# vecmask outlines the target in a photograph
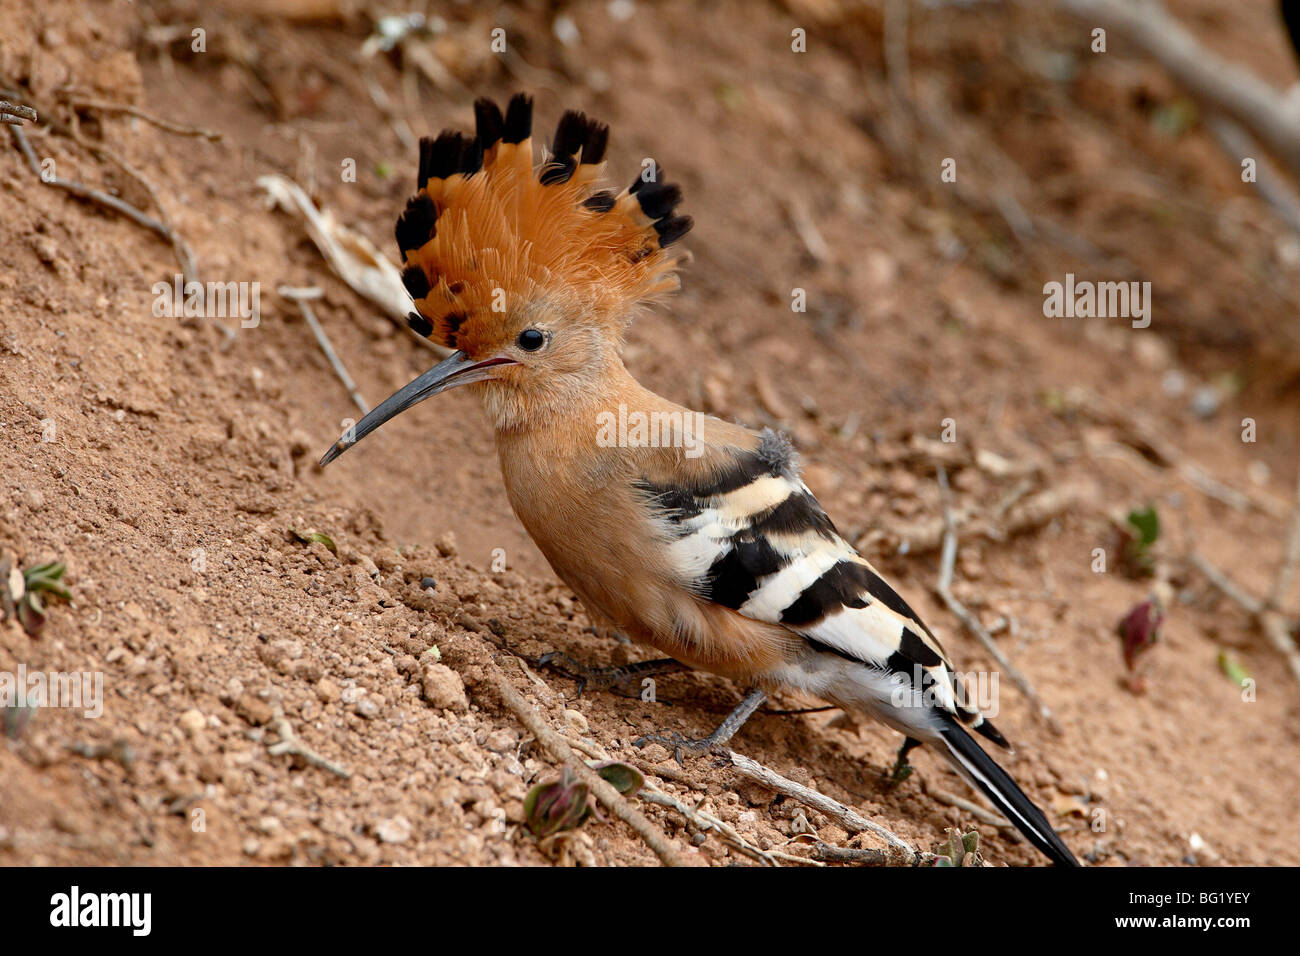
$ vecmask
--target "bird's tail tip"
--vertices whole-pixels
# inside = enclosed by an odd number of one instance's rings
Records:
[[[963,776],[990,799],[1000,812],[1038,849],[1056,865],[1075,867],[1082,865],[1055,831],[1046,817],[1013,780],[975,741],[960,725],[953,721],[940,733],[949,759]]]

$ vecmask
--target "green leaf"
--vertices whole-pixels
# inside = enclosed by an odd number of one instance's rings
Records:
[[[50,562],[27,569],[23,572],[25,587],[28,593],[47,591],[67,600],[71,600],[71,592],[60,582],[67,568],[60,562]]]
[[[543,839],[566,830],[575,829],[583,823],[590,811],[588,787],[574,776],[566,766],[560,779],[536,785],[527,794],[524,801],[525,819],[529,828],[537,838]]]
[[[1221,651],[1218,655],[1218,664],[1223,673],[1240,686],[1251,679],[1249,674],[1233,655],[1226,651]]]
[[[632,795],[639,791],[645,784],[645,779],[639,770],[627,764],[615,761],[596,762],[588,760],[588,764],[601,777],[613,786],[622,795]]]
[[[333,554],[337,557],[338,553],[338,549],[332,539],[326,534],[319,532],[303,532],[293,528],[289,528],[291,535],[304,544],[309,544],[314,542],[318,542],[322,544]]]
[[[1140,548],[1144,549],[1149,547],[1158,539],[1160,532],[1160,526],[1157,512],[1151,505],[1143,509],[1131,511],[1127,517],[1127,522],[1137,530],[1139,537]]]

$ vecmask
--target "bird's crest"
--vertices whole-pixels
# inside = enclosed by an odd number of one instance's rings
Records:
[[[417,191],[398,220],[396,234],[404,265],[403,281],[418,310],[408,318],[415,331],[448,347],[472,350],[475,343],[487,343],[506,312],[524,303],[544,300],[605,325],[616,335],[621,334],[635,304],[679,287],[675,270],[679,260],[664,249],[691,229],[691,218],[672,214],[682,195],[678,187],[663,182],[661,169],[651,162],[621,194],[599,188],[609,127],[573,110],[562,115],[545,162],[535,167],[531,140],[532,98],[520,93],[512,98],[504,114],[494,102],[482,98],[475,103],[476,136],[450,131],[421,140]]]

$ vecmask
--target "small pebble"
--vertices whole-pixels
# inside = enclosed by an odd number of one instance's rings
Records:
[[[1190,405],[1191,411],[1200,418],[1210,418],[1218,411],[1220,402],[1218,393],[1211,386],[1201,386],[1194,391]]]
[[[375,834],[383,842],[393,844],[404,843],[411,837],[413,830],[412,824],[406,817],[399,815],[380,822],[375,828]]]
[[[183,713],[180,717],[178,722],[181,728],[192,736],[200,732],[204,727],[206,722],[203,714],[198,709],[190,709]]]
[[[573,730],[579,734],[584,735],[588,733],[589,729],[589,724],[586,717],[579,711],[570,709],[566,709],[563,716],[566,724]]]

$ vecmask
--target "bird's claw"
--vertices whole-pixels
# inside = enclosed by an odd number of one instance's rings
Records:
[[[892,770],[884,774],[887,784],[890,789],[897,787],[910,777],[914,770],[907,759],[911,750],[920,745],[920,741],[910,737],[905,739],[898,752]]]
[[[542,655],[536,660],[537,667],[549,667],[560,672],[577,683],[576,696],[581,696],[585,689],[604,690],[627,687],[648,676],[684,669],[680,663],[667,659],[637,662],[620,666],[595,667],[583,663],[562,652],[554,651]]]
[[[712,734],[708,737],[695,739],[689,738],[678,732],[660,734],[648,734],[633,741],[633,747],[642,748],[653,743],[658,743],[671,751],[678,765],[683,763],[683,754],[698,755],[712,752],[718,743]]]
[[[884,773],[889,789],[897,787],[907,780],[915,770],[907,761],[903,760],[896,763],[890,772]]]

